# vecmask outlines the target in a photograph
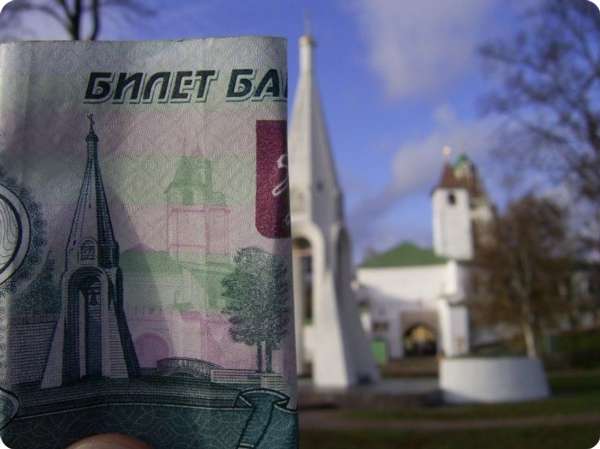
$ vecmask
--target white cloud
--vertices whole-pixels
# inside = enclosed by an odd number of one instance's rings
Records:
[[[390,187],[397,196],[407,195],[423,189],[433,187],[440,173],[443,162],[442,148],[447,145],[452,148],[455,156],[461,153],[465,153],[475,161],[484,159],[493,145],[493,131],[495,122],[493,118],[483,118],[471,121],[463,121],[457,118],[449,106],[445,105],[436,109],[433,113],[435,124],[435,130],[429,135],[417,140],[404,143],[398,149],[393,159],[392,168],[393,181]]]
[[[436,93],[456,80],[472,66],[477,44],[489,29],[491,12],[499,0],[355,0],[354,7],[368,47],[371,66],[384,83],[388,95],[392,97],[402,97]],[[505,5],[515,0],[504,0]]]
[[[454,157],[461,153],[465,153],[480,167],[486,163],[490,152],[495,146],[497,142],[494,136],[497,121],[493,118],[483,118],[467,121],[458,119],[450,106],[444,105],[434,110],[432,115],[435,123],[434,131],[430,134],[403,144],[398,148],[392,160],[389,183],[379,192],[362,198],[350,212],[349,220],[359,253],[368,246],[379,246],[376,242],[380,241],[378,227],[392,210],[405,199],[418,194],[425,208],[429,199],[429,193],[438,180],[444,161],[441,149],[447,145],[454,149]],[[397,240],[404,237],[401,227],[396,227]]]
[[[356,14],[361,31],[366,41],[370,65],[383,82],[387,94],[392,98],[411,97],[441,93],[475,66],[477,46],[489,38],[501,36],[517,23],[522,14],[540,4],[543,0],[353,0],[351,10]],[[504,22],[497,20],[502,15]],[[600,0],[589,0],[597,4]]]

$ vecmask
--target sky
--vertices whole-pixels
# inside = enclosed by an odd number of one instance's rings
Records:
[[[108,12],[101,35],[102,39],[169,39],[218,36],[253,35],[272,35],[288,37],[289,59],[290,111],[297,81],[298,59],[297,39],[309,28],[316,41],[316,71],[334,155],[345,198],[345,209],[358,261],[368,248],[381,251],[407,240],[431,247],[432,236],[430,194],[439,177],[443,161],[442,148],[447,145],[453,148],[454,156],[464,152],[476,163],[492,199],[501,202],[507,195],[502,186],[503,167],[490,151],[499,145],[494,132],[498,121],[480,114],[481,99],[491,86],[477,54],[477,48],[487,40],[511,37],[521,26],[520,19],[525,8],[541,0],[234,0],[147,0],[157,12],[152,18],[125,20],[116,9]],[[59,27],[44,17],[33,15],[26,19],[24,37],[46,39],[65,37]]]

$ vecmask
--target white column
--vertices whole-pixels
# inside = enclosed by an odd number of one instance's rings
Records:
[[[298,374],[304,374],[304,334],[303,293],[304,282],[302,278],[302,271],[301,258],[296,251],[293,250],[292,255],[293,291],[294,314],[295,324],[296,358],[296,366]]]

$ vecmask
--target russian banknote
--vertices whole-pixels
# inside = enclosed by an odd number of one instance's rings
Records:
[[[121,434],[120,438],[133,438],[155,449],[194,448],[289,448],[296,446],[295,365],[290,276],[290,230],[286,143],[287,70],[285,41],[275,38],[230,38],[181,41],[78,43],[69,42],[9,43],[0,46],[0,368],[3,440],[14,449],[61,449],[98,434]]]

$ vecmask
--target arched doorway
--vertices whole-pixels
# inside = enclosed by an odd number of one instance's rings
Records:
[[[307,344],[315,316],[315,311],[313,281],[313,254],[311,242],[306,238],[302,237],[298,237],[293,240],[292,251],[295,311],[297,366],[298,374],[305,376],[311,376],[311,364],[310,349]]]
[[[437,351],[437,336],[435,330],[431,327],[423,323],[419,323],[412,326],[404,333],[403,338],[404,353],[407,357],[430,356],[436,355]]]
[[[313,291],[313,280],[312,282],[313,266],[312,249],[309,241],[304,238],[295,238],[293,244],[294,262],[298,262],[299,266],[300,280],[300,288],[302,304],[302,319],[304,324],[312,324],[314,316]]]
[[[96,377],[102,376],[102,313],[103,299],[101,277],[101,273],[93,269],[84,269],[74,274],[69,281],[68,287],[67,310],[65,320],[65,334],[63,358],[63,373],[64,381],[68,382],[77,381],[81,376]],[[82,356],[85,359],[83,374],[81,360]],[[80,354],[82,349],[85,354]],[[83,343],[80,338],[84,338]]]
[[[348,233],[345,229],[342,229],[339,234],[336,249],[336,258],[337,256],[336,267],[337,271],[336,276],[336,289],[338,293],[342,298],[345,297],[347,292],[350,288],[352,280],[352,270],[351,261],[352,257],[351,252],[350,239]]]

